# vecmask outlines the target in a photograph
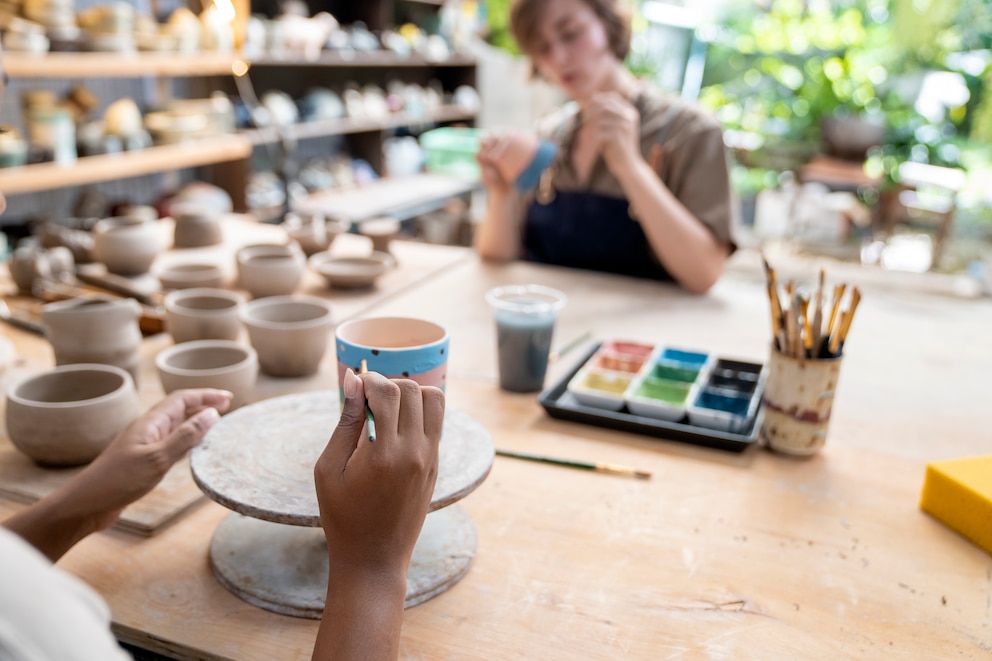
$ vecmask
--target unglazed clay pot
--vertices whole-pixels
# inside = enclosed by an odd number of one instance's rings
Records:
[[[224,275],[223,270],[219,265],[210,263],[189,262],[172,264],[156,270],[155,274],[163,289],[169,289],[173,290],[195,288],[220,288],[224,282]]]
[[[237,252],[236,259],[240,286],[249,292],[253,298],[292,294],[299,284],[305,271],[306,257],[297,243],[293,242],[287,245],[259,245],[243,248]]]
[[[140,275],[146,273],[157,255],[166,247],[156,222],[127,217],[112,217],[97,222],[93,229],[94,245],[93,250],[95,259],[104,264],[111,273],[127,276]]]
[[[210,339],[225,340],[234,340],[238,338],[242,325],[238,313],[245,303],[244,297],[234,291],[212,288],[193,288],[171,292],[163,300],[166,316],[166,328],[176,343]]]
[[[8,263],[8,268],[11,276],[21,293],[27,295],[31,295],[34,283],[40,279],[61,279],[65,276],[70,276],[74,273],[75,261],[72,253],[68,248],[59,246],[45,249],[35,246],[23,246],[14,250]]]
[[[217,388],[230,391],[233,396],[230,411],[247,403],[255,384],[259,368],[257,354],[252,347],[228,340],[202,340],[177,344],[162,351],[156,356],[155,363],[165,393],[184,388]]]
[[[8,389],[6,404],[6,424],[9,437],[14,446],[39,464],[57,466],[73,466],[90,462],[129,424],[140,414],[140,408],[134,384],[127,371],[109,365],[79,364],[62,366],[17,382]]]
[[[177,248],[191,248],[215,245],[221,243],[223,239],[223,234],[220,214],[208,206],[193,205],[188,204],[175,204],[171,207],[174,218],[174,238],[173,245]]]
[[[141,306],[132,299],[115,298],[108,296],[91,296],[50,303],[42,307],[41,320],[46,329],[46,335],[53,348],[57,365],[80,363],[97,363],[113,365],[126,370],[136,379],[141,358],[140,354],[142,337],[139,325]]]
[[[299,295],[295,296],[274,296],[254,300],[242,307],[241,318],[248,332],[251,344],[257,351],[261,370],[270,376],[283,377],[307,376],[316,372],[325,353],[333,324],[330,305],[321,298]]]

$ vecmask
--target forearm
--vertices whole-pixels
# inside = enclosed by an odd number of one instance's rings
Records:
[[[618,178],[633,211],[641,224],[652,250],[668,271],[684,288],[693,293],[705,293],[719,278],[729,253],[729,247],[717,239],[710,230],[689,211],[661,181],[657,175],[643,159],[639,159],[617,174]]]
[[[496,192],[489,190],[487,194],[486,213],[482,221],[476,229],[474,242],[476,250],[482,258],[490,260],[507,261],[518,259],[521,254],[521,246],[520,227],[522,220],[520,196],[514,191]]]
[[[406,588],[406,571],[399,569],[377,572],[354,571],[340,565],[336,568],[332,557],[325,606],[312,657],[314,661],[395,661],[398,655]]]
[[[79,541],[100,528],[98,517],[87,515],[77,510],[72,499],[66,496],[66,490],[62,489],[53,493],[3,522],[3,526],[20,536],[34,546],[54,563]]]

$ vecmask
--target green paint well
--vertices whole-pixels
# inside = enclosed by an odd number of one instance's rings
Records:
[[[653,368],[650,375],[650,378],[692,383],[699,373],[699,369],[688,368],[659,362]]]
[[[691,385],[690,383],[647,377],[637,389],[635,395],[639,397],[654,399],[673,404],[680,404],[684,403],[688,395]]]

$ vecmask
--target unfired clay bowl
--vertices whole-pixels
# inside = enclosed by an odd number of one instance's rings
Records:
[[[306,376],[317,372],[326,349],[333,325],[330,305],[322,299],[310,296],[299,295],[295,296],[275,296],[252,300],[241,309],[241,319],[247,330],[251,344],[257,351],[261,370],[270,376],[283,377],[293,377]]]
[[[244,297],[237,292],[214,288],[192,288],[170,292],[163,300],[166,328],[176,343],[210,339],[231,340],[237,339],[241,331],[240,310],[245,303]]]
[[[395,266],[395,259],[387,253],[374,251],[368,257],[352,256],[335,256],[328,252],[318,253],[310,257],[309,264],[312,269],[324,277],[330,286],[340,288],[364,288],[373,286],[377,278],[384,274]]]
[[[100,364],[73,364],[63,366],[20,380],[8,389],[6,405],[6,424],[9,438],[15,447],[41,465],[72,466],[90,462],[129,424],[139,415],[140,409],[136,390],[131,376],[121,368]]]
[[[156,222],[126,217],[114,217],[98,221],[93,230],[94,244],[93,248],[94,258],[105,265],[109,272],[120,275],[131,276],[147,273],[155,257],[165,249],[165,243]]]
[[[228,390],[234,395],[229,411],[247,403],[255,384],[259,368],[257,353],[252,347],[227,340],[202,340],[177,344],[162,351],[156,356],[155,363],[165,393],[184,388],[216,388]]]
[[[191,248],[215,245],[221,243],[223,239],[223,233],[220,214],[213,209],[205,205],[187,204],[173,204],[171,208],[174,219],[174,248]]]
[[[287,245],[260,245],[243,248],[237,252],[236,257],[240,286],[249,292],[253,298],[292,294],[300,283],[306,267],[306,258],[301,248],[295,242]]]
[[[220,288],[224,282],[224,276],[223,271],[219,265],[210,263],[179,263],[168,265],[156,271],[157,278],[164,289],[182,289],[202,287],[213,288]]]

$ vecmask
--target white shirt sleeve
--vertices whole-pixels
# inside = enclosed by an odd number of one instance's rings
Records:
[[[54,566],[39,551],[15,534],[0,526],[0,659],[15,661],[128,661],[131,657],[121,648],[110,630],[110,609],[101,597],[82,581]]]

